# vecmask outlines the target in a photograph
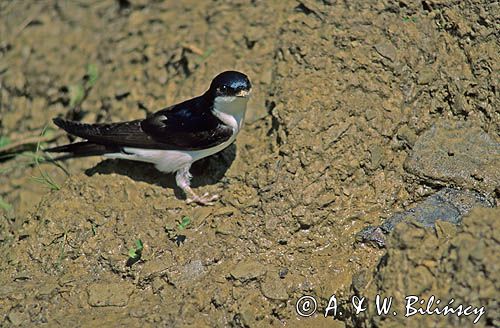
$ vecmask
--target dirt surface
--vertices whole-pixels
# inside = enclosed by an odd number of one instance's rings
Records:
[[[418,225],[399,225],[390,240],[391,246],[381,262],[377,272],[371,277],[364,277],[358,281],[372,281],[368,286],[356,285],[357,292],[366,297],[375,298],[376,294],[394,297],[394,308],[404,313],[405,299],[408,295],[416,295],[421,299],[426,300],[425,305],[417,305],[425,309],[432,295],[441,300],[441,309],[453,299],[451,306],[456,308],[460,303],[465,307],[471,305],[477,307],[484,306],[485,312],[480,317],[478,312],[474,314],[458,316],[449,315],[413,315],[411,322],[414,327],[443,327],[472,326],[473,321],[479,316],[479,320],[473,327],[498,327],[500,323],[497,294],[500,287],[499,269],[500,211],[496,209],[475,209],[464,220],[462,226],[458,228],[446,222],[440,223],[435,232]],[[402,316],[377,316],[374,306],[364,315],[357,318],[357,327],[399,327],[407,325],[409,319]],[[437,308],[436,304],[430,308]]]
[[[226,69],[237,69],[250,76],[255,89],[248,108],[246,125],[233,146],[196,164],[192,171],[196,190],[220,193],[222,200],[212,207],[187,206],[170,176],[159,173],[151,165],[96,158],[74,159],[59,164],[39,162],[34,144],[15,156],[2,157],[0,164],[0,248],[5,257],[0,266],[0,321],[2,326],[86,326],[263,327],[274,326],[375,327],[420,326],[419,319],[399,316],[385,320],[370,310],[356,316],[347,301],[356,293],[368,297],[384,292],[400,299],[413,292],[425,298],[431,292],[487,308],[479,326],[498,326],[498,260],[498,209],[475,209],[459,227],[437,221],[435,230],[404,223],[397,225],[386,250],[356,243],[355,234],[368,225],[380,225],[384,220],[448,186],[481,193],[496,206],[499,196],[500,66],[499,24],[500,6],[489,1],[275,1],[206,1],[159,2],[123,1],[1,2],[0,6],[0,131],[4,144],[42,135],[53,141],[40,143],[41,147],[68,142],[67,136],[58,137],[50,119],[58,115],[87,122],[105,122],[140,118],[155,110],[202,93],[213,76]],[[308,319],[297,314],[295,304],[302,295],[314,295],[319,311]],[[335,320],[323,317],[323,310],[334,293],[344,310]],[[471,326],[473,318],[432,316],[427,319],[442,326],[459,319],[462,326]],[[129,261],[139,238],[145,244],[139,260]],[[476,245],[471,258],[469,245]]]

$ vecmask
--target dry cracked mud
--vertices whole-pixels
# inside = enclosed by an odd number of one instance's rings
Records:
[[[171,176],[159,173],[151,165],[98,158],[71,159],[57,164],[40,160],[34,144],[0,159],[0,252],[0,326],[44,326],[290,327],[375,327],[472,325],[473,317],[414,316],[378,317],[371,308],[357,316],[349,302],[354,294],[372,299],[378,292],[403,300],[406,295],[451,297],[487,310],[476,327],[500,326],[497,301],[500,289],[498,212],[500,152],[499,33],[500,5],[490,1],[216,1],[76,1],[0,2],[0,147],[44,134],[40,147],[65,143],[71,139],[57,133],[50,119],[58,115],[87,122],[103,122],[134,119],[203,92],[214,75],[226,69],[238,69],[250,76],[255,89],[249,105],[246,123],[235,144],[218,154],[197,163],[192,169],[196,190],[220,193],[222,200],[212,207],[186,206]],[[356,242],[356,234],[368,225],[380,225],[394,214],[406,211],[444,188],[456,188],[482,194],[494,208],[472,208],[459,226],[437,220],[435,230],[410,221],[397,224],[383,250]],[[319,311],[311,317],[298,316],[296,301],[305,294],[315,296]],[[323,312],[331,296],[336,294],[343,314],[324,319]],[[138,238],[145,244],[137,261],[129,261]]]

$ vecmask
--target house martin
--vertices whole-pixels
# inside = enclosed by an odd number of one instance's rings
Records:
[[[145,119],[105,124],[89,124],[57,118],[53,120],[56,125],[71,134],[86,140],[46,150],[52,152],[65,152],[75,157],[101,155],[107,158],[132,160],[152,163],[160,172],[175,173],[176,184],[185,192],[188,203],[197,203],[203,205],[211,205],[219,196],[206,193],[199,197],[190,186],[191,175],[189,171],[192,164],[196,161],[221,151],[230,145],[235,139],[242,127],[251,89],[251,82],[245,74],[235,71],[226,71],[214,77],[208,90],[200,96],[160,110]]]

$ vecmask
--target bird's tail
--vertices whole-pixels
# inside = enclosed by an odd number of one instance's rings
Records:
[[[65,120],[59,117],[53,119],[54,124],[63,129],[70,134],[78,136],[83,138],[88,139],[94,135],[99,135],[101,131],[100,130],[103,125],[97,124],[89,124],[73,121]]]
[[[115,152],[120,152],[120,148],[111,146],[98,144],[86,141],[82,141],[84,142],[79,142],[55,147],[44,150],[47,152],[60,153],[69,153],[56,159],[63,159],[73,157],[78,157],[97,156]]]
[[[76,157],[97,156],[116,152],[120,152],[120,147],[109,144],[96,143],[95,140],[89,140],[60,146],[44,150],[48,152],[61,153],[68,153],[57,158],[58,160]],[[117,126],[120,124],[88,124],[65,120],[61,118],[52,119],[56,125],[71,134],[87,139],[93,139],[100,134],[102,129],[108,129],[113,126]]]

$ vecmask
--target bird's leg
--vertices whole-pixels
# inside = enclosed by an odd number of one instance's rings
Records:
[[[218,195],[210,195],[207,193],[201,196],[199,196],[191,189],[190,185],[190,181],[192,177],[189,171],[191,165],[184,167],[177,171],[176,176],[176,181],[177,185],[181,188],[186,195],[187,198],[186,201],[189,204],[194,202],[201,205],[213,205],[213,202],[218,199]]]

